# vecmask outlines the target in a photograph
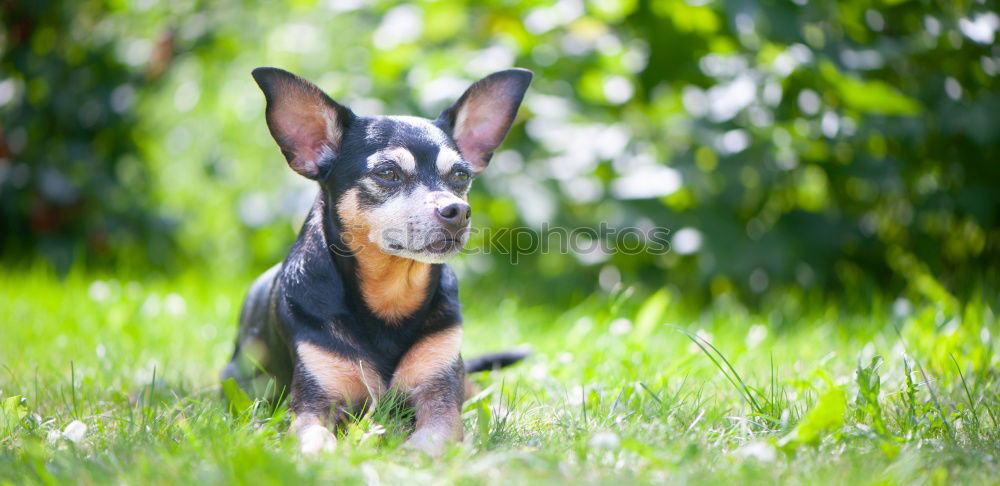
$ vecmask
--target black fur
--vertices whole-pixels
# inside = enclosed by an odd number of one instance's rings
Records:
[[[256,375],[265,373],[275,378],[278,392],[292,384],[295,343],[303,339],[349,359],[365,358],[371,362],[387,383],[403,355],[419,338],[462,323],[458,297],[458,280],[446,264],[432,264],[428,293],[419,309],[399,323],[387,323],[374,314],[364,303],[356,276],[356,262],[343,242],[327,192],[322,190],[285,262],[262,275],[253,285],[241,311],[241,324],[233,359],[237,367],[227,366],[223,378],[234,377],[242,386]],[[261,339],[267,350],[268,361],[258,367],[251,363],[239,363],[242,344],[250,337]],[[323,222],[318,229],[313,227],[320,214]],[[330,326],[335,326],[337,333],[330,333]],[[240,369],[239,376],[231,373]]]
[[[500,352],[471,358],[465,361],[465,372],[472,373],[487,371],[494,371],[514,364],[526,358],[530,355],[530,351],[524,350],[512,350],[510,351]]]

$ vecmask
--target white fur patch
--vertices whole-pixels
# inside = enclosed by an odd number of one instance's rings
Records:
[[[304,455],[314,455],[320,453],[330,453],[335,451],[337,442],[335,436],[324,426],[317,424],[312,424],[303,428],[298,434],[300,452]]]

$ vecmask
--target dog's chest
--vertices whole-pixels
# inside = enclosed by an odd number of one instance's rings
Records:
[[[373,322],[368,325],[366,330],[358,341],[363,343],[361,351],[366,361],[370,362],[378,371],[384,380],[390,381],[398,365],[404,357],[425,334],[422,328],[415,323],[407,323],[403,325],[394,326]]]

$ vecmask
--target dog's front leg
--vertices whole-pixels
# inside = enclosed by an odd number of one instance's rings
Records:
[[[372,366],[367,366],[364,361],[347,359],[322,346],[306,341],[301,341],[296,345],[297,362],[292,379],[290,408],[295,415],[293,429],[299,440],[300,449],[304,454],[333,450],[336,441],[332,431],[342,424],[352,409],[360,412],[375,402],[384,391],[384,385],[379,375]]]
[[[461,441],[463,434],[462,423],[460,414],[463,397],[464,368],[460,355],[462,329],[458,324],[425,337],[416,343],[403,357],[394,374],[391,386],[409,395],[415,410],[416,423],[415,430],[406,445],[434,456],[440,455],[449,441]]]

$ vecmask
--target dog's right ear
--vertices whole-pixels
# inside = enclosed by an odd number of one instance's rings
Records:
[[[316,180],[326,173],[329,165],[339,154],[344,132],[355,115],[347,108],[335,102],[319,88],[310,82],[284,70],[270,67],[262,67],[253,70],[252,75],[264,94],[266,101],[266,120],[269,129],[291,168],[305,177]]]

